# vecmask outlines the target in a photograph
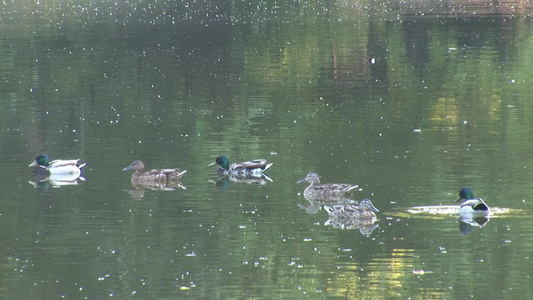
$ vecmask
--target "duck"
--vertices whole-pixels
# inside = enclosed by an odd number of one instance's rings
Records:
[[[377,220],[376,212],[380,212],[372,203],[368,198],[360,201],[359,205],[348,204],[346,205],[324,205],[324,208],[328,214],[328,218],[324,225],[342,229],[359,229],[360,233],[368,237],[380,224],[374,224]]]
[[[220,176],[234,175],[234,176],[238,175],[247,176],[260,177],[264,176],[263,172],[270,168],[274,163],[267,163],[267,159],[258,159],[237,163],[229,164],[229,159],[225,156],[218,156],[215,161],[207,165],[210,166],[217,164],[220,166],[217,170],[217,174]]]
[[[490,214],[490,209],[488,205],[480,198],[474,198],[472,190],[468,187],[462,187],[459,192],[459,198],[454,202],[461,202],[459,209],[459,215],[469,215],[482,216],[486,216]]]
[[[186,170],[174,169],[154,169],[145,171],[145,166],[143,162],[139,160],[135,160],[130,166],[124,168],[123,171],[133,170],[135,171],[132,175],[131,180],[133,185],[154,186],[172,186],[176,183],[179,183],[179,179],[188,171]]]
[[[332,215],[343,216],[347,218],[354,219],[374,219],[377,217],[375,213],[380,211],[373,205],[370,199],[364,199],[360,201],[358,205],[351,204],[343,205],[325,205],[324,208],[330,216]]]
[[[307,182],[311,184],[304,190],[304,196],[307,200],[326,199],[336,200],[337,199],[344,199],[349,198],[351,191],[358,188],[358,185],[347,184],[343,183],[327,183],[321,184],[319,175],[315,173],[311,172],[306,175],[306,177],[296,182],[298,183]]]
[[[72,178],[77,178],[81,175],[82,169],[87,164],[79,159],[63,160],[59,159],[50,161],[48,156],[45,154],[39,154],[36,158],[28,167],[33,167],[33,173],[37,175],[47,176],[51,176],[55,175],[60,176],[68,176]]]

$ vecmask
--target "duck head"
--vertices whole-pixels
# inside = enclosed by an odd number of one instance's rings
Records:
[[[145,167],[142,161],[138,160],[136,160],[129,166],[123,169],[123,171],[133,170],[137,171],[141,171],[142,172],[145,168]]]
[[[319,175],[315,173],[311,172],[312,173],[308,173],[305,178],[301,179],[302,180],[297,181],[297,183],[308,182],[311,184],[319,184],[320,182]]]
[[[474,199],[473,193],[471,189],[468,187],[464,187],[460,189],[459,194],[459,198],[456,199],[455,202],[462,202],[468,200]]]
[[[49,165],[49,159],[47,155],[45,154],[41,154],[36,157],[36,159],[28,166],[31,167],[39,166],[48,167]]]
[[[221,168],[225,170],[228,170],[229,168],[229,159],[225,156],[218,156],[215,161],[209,164],[208,166],[212,166],[212,165],[216,164],[220,165]]]
[[[369,210],[375,212],[379,212],[379,210],[372,204],[371,200],[367,199],[364,199],[359,202],[359,210],[362,211],[367,211]]]

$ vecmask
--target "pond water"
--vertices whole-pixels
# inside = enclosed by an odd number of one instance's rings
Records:
[[[7,1],[0,13],[0,122],[1,196],[0,224],[0,299],[99,299],[103,298],[162,299],[190,298],[221,299],[290,299],[299,298],[382,299],[526,299],[533,291],[533,222],[533,154],[533,110],[531,72],[533,65],[533,25],[528,4],[481,2],[437,6],[432,2],[315,1],[280,4],[273,0],[250,3],[231,1],[210,2],[108,1]],[[307,185],[295,183],[309,172],[319,173],[321,181],[359,184],[354,199],[370,198],[379,211],[375,223],[340,226],[329,219],[323,203],[307,202],[302,193]],[[411,214],[410,206],[452,205],[462,186],[469,186],[491,206],[509,210],[476,226],[460,223],[454,214]],[[60,186],[37,180],[27,166],[41,152],[53,159],[79,158],[88,163],[78,184]],[[130,183],[131,173],[121,170],[139,158],[149,168],[180,168],[188,170],[175,191],[139,190]],[[227,155],[232,163],[261,157],[273,163],[266,181],[250,183],[219,179],[215,167],[207,167],[218,155]]]

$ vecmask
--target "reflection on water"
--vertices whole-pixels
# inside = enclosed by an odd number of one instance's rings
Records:
[[[360,215],[363,213],[349,207],[354,205],[325,205],[324,209],[328,214],[328,219],[324,223],[325,226],[331,226],[335,228],[344,229],[359,229],[361,234],[367,237],[371,234],[373,230],[377,228],[379,225],[374,223],[377,221],[377,217],[374,215]]]
[[[166,184],[160,184],[154,183],[153,185],[136,183],[132,182],[132,186],[134,187],[134,190],[126,190],[132,197],[137,198],[144,198],[146,190],[159,191],[174,191],[178,189],[186,190],[186,186],[179,181],[175,180],[170,183]]]
[[[140,1],[109,5],[103,1],[79,3],[20,1],[6,3],[0,17],[0,97],[1,189],[0,238],[1,299],[104,298],[247,298],[438,299],[495,298],[524,299],[533,293],[533,282],[527,262],[533,254],[533,230],[529,224],[533,190],[531,162],[533,106],[530,80],[533,63],[533,27],[528,3],[452,3],[417,1],[399,3],[364,3],[327,1],[274,3],[268,0],[254,6],[241,2],[168,2]],[[58,157],[83,157],[89,164],[84,173],[87,182],[32,178],[25,162],[42,151]],[[266,177],[226,176],[211,182],[216,173],[205,164],[222,152],[234,157],[266,157],[275,164]],[[133,184],[122,168],[141,156],[149,166],[179,166],[190,171],[175,185]],[[457,220],[457,207],[444,207],[459,186],[470,185],[483,194],[492,208],[491,220]],[[304,187],[295,182],[310,171],[316,171],[324,182],[356,182],[363,188],[346,197],[319,199],[300,195]],[[380,210],[379,221],[355,218],[341,208],[359,203],[369,197]],[[296,204],[307,200],[304,211]]]
[[[68,174],[64,175],[64,174],[45,176],[35,174],[32,180],[28,181],[32,186],[40,191],[47,191],[51,188],[58,188],[62,186],[73,185],[78,185],[81,181],[85,181],[85,177],[78,176],[78,174]]]
[[[258,176],[239,174],[235,175],[227,175],[219,177],[218,180],[214,180],[210,179],[211,182],[215,183],[218,187],[225,188],[229,187],[229,183],[232,182],[239,183],[243,183],[255,185],[265,185],[269,182],[273,182],[273,179],[265,174],[261,174]]]
[[[316,214],[322,207],[326,205],[345,204],[357,204],[357,201],[352,199],[346,198],[342,198],[332,199],[326,198],[308,197],[304,196],[305,199],[310,203],[306,204],[308,205],[298,204],[299,207],[303,209],[309,214]]]
[[[457,220],[459,224],[459,229],[464,235],[468,234],[472,231],[474,227],[482,227],[486,225],[489,220],[489,217],[485,216],[471,217],[466,216],[462,216],[457,219]]]

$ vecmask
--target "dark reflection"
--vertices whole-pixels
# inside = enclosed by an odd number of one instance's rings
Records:
[[[74,185],[78,185],[79,183],[78,179],[82,181],[86,181],[84,177],[78,176],[78,174],[68,174],[52,175],[48,176],[40,174],[36,174],[33,180],[28,181],[32,186],[40,191],[47,191],[51,188],[60,188],[61,186]]]
[[[298,204],[298,207],[305,210],[308,214],[316,214],[323,206],[328,205],[345,205],[349,204],[356,205],[359,203],[357,201],[349,198],[325,199],[326,198],[309,197],[304,195],[304,197],[309,203],[308,205]]]
[[[460,216],[457,220],[459,224],[459,229],[463,234],[467,235],[472,231],[474,227],[482,227],[486,225],[490,219],[486,216],[482,216],[472,217]]]
[[[178,180],[174,180],[169,182],[163,183],[154,182],[153,184],[143,184],[136,182],[132,181],[132,186],[136,189],[132,190],[126,190],[130,195],[135,198],[140,198],[144,197],[146,190],[163,191],[174,191],[179,189],[186,190],[186,186],[185,186]]]
[[[271,178],[265,174],[258,174],[254,175],[250,174],[237,174],[235,175],[228,175],[219,177],[216,181],[211,179],[208,181],[215,183],[218,188],[228,188],[230,184],[229,182],[245,183],[250,184],[261,185],[265,185],[269,182],[273,182],[272,178]]]
[[[376,209],[368,199],[364,199],[358,205],[325,205],[324,208],[328,214],[328,218],[324,224],[326,226],[330,226],[341,229],[359,229],[360,233],[368,237],[379,225],[374,223],[377,221],[377,217],[374,212],[380,211]]]

